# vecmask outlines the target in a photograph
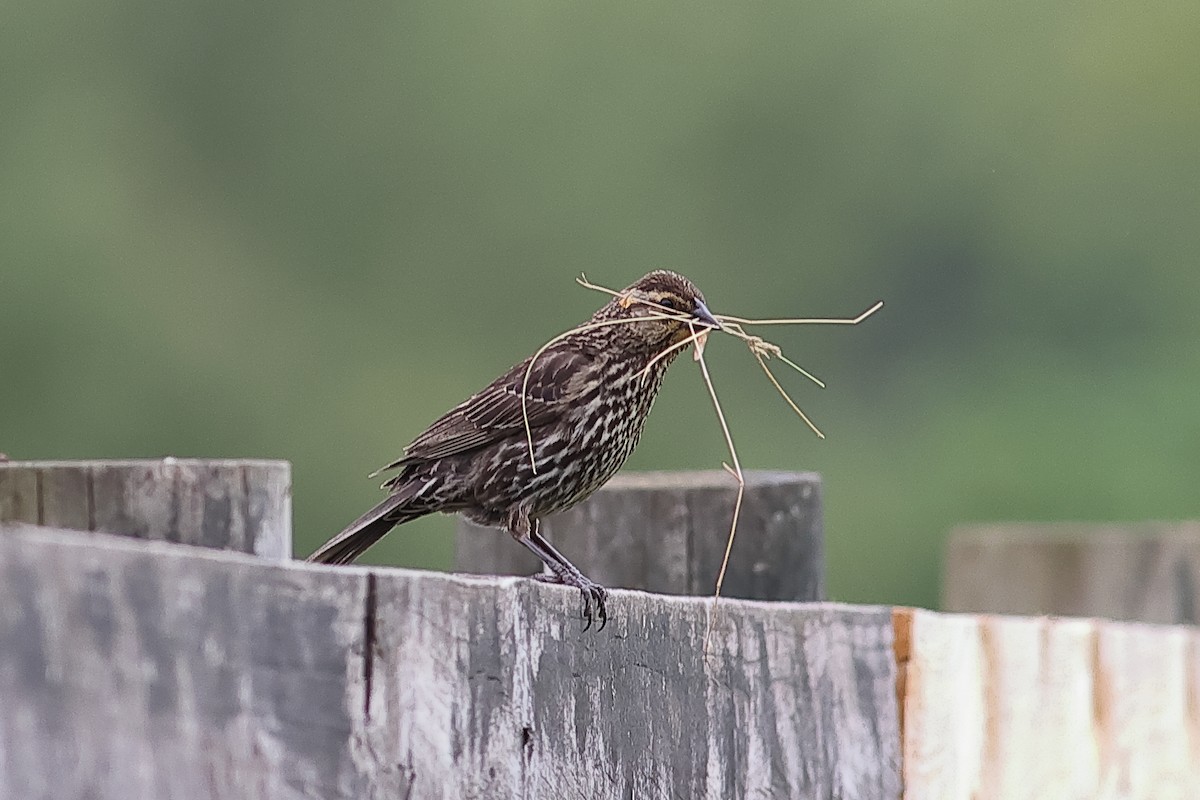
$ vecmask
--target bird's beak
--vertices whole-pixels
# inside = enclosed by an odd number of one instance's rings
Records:
[[[710,328],[721,329],[721,325],[711,313],[703,302],[697,299],[692,313],[695,318]]]

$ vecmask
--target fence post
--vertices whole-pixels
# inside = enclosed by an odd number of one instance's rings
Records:
[[[1040,615],[1093,616],[1145,622],[1196,624],[1200,619],[1200,522],[1152,522],[1133,524],[1092,524],[1078,523],[1022,524],[1014,523],[962,526],[954,530],[947,545],[943,581],[943,608],[950,611]]]
[[[581,630],[575,592],[526,580],[466,578],[430,572],[272,562],[207,550],[18,525],[0,534],[0,798],[16,800],[292,800],[424,800],[428,798],[527,798],[531,800],[839,798],[843,800],[898,800],[902,788],[891,614],[888,608],[728,601],[714,617],[706,599],[614,591],[609,597],[614,616],[603,632]]]
[[[632,588],[667,594],[700,595],[712,593],[728,537],[737,489],[736,481],[723,471],[626,473],[618,476],[579,507],[543,520],[542,533],[590,578],[605,586]],[[776,472],[748,472],[742,510],[723,588],[724,596],[766,600],[817,601],[825,599],[824,551],[820,476],[814,473]],[[456,570],[479,574],[531,575],[540,569],[540,562],[504,532],[479,527],[462,519],[457,533]]]
[[[0,523],[13,522],[110,533],[250,553],[274,559],[291,557],[291,504],[290,465],[283,461],[251,460],[201,460],[166,458],[155,460],[39,462],[0,461]]]

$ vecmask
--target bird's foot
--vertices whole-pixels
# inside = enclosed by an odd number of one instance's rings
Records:
[[[580,590],[583,607],[582,616],[585,621],[583,630],[587,631],[594,621],[598,621],[597,631],[603,630],[607,623],[608,617],[606,606],[606,590],[580,573],[570,573],[560,574],[544,571],[533,576],[534,580],[545,583],[571,586]]]

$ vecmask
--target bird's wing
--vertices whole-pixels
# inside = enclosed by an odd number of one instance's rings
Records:
[[[487,387],[434,422],[406,448],[402,457],[377,472],[382,472],[407,465],[467,452],[524,432],[521,392],[529,362],[527,360],[515,366]],[[539,356],[530,371],[525,393],[524,413],[528,415],[530,429],[534,430],[559,418],[564,406],[582,391],[585,383],[581,375],[591,358],[575,350],[552,348]]]

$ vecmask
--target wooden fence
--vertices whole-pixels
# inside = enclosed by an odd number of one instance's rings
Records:
[[[280,461],[244,460],[186,460],[167,458],[159,460],[82,462],[0,462],[0,523],[25,523],[189,544],[254,554],[276,560],[292,558],[290,465]]]
[[[203,798],[819,798],[1200,797],[1200,642],[1191,628],[1063,620],[1004,619],[810,602],[723,601],[714,617],[707,598],[615,590],[605,631],[582,633],[574,591],[515,578],[484,578],[390,569],[321,567],[256,555],[257,531],[280,531],[275,511],[286,510],[286,481],[272,471],[270,499],[258,496],[253,472],[228,463],[0,464],[0,547],[0,798],[160,800]],[[710,545],[689,537],[692,529],[724,535],[705,508],[725,508],[728,490],[707,476],[636,478],[597,495],[576,536],[565,519],[548,526],[580,567],[617,585],[651,580],[666,591],[702,592]],[[772,588],[818,597],[824,583],[785,555],[820,553],[819,485],[814,476],[767,475],[752,480],[741,540],[772,554],[732,581],[739,593],[760,597]],[[122,491],[106,494],[104,481],[83,479],[81,527],[99,529],[110,505],[122,508],[128,532],[219,547],[223,550],[31,525],[50,522],[58,468],[92,476],[126,470]],[[463,531],[459,537],[482,537],[481,558],[520,548],[493,532]],[[136,475],[162,475],[172,490],[156,492]],[[621,580],[618,564],[635,562],[631,581]],[[702,644],[710,619],[714,632],[707,655]],[[808,577],[763,577],[796,569]],[[633,511],[647,518],[639,538]],[[789,528],[807,542],[785,542]]]
[[[1091,523],[1018,524],[1014,523],[961,526],[953,531],[948,543],[943,584],[944,608],[955,611],[1092,616],[1147,622],[1196,624],[1200,619],[1200,522],[1150,522],[1137,524]]]
[[[597,582],[659,593],[702,596],[711,593],[725,551],[737,493],[737,483],[723,470],[679,473],[648,472],[618,475],[588,502],[547,520],[541,532],[587,568],[586,573]],[[740,520],[723,587],[724,596],[748,599],[809,601],[826,600],[820,478],[812,473],[748,472]],[[524,548],[514,546],[509,535],[461,520],[457,537],[456,570],[474,574],[529,575],[542,569],[539,560]]]

